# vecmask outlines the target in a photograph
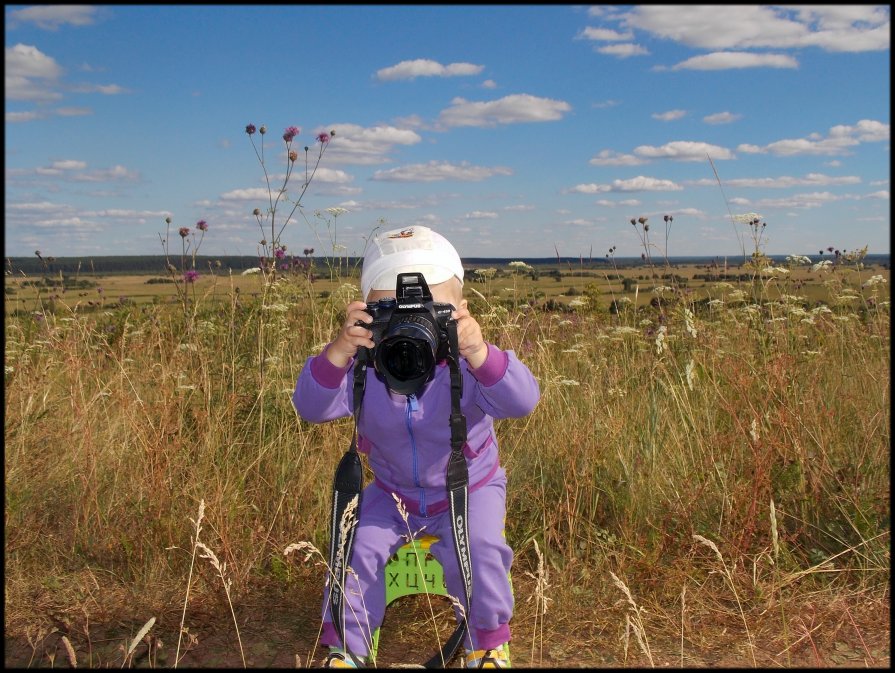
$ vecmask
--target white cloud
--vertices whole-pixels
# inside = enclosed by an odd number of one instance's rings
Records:
[[[725,111],[723,112],[716,113],[703,117],[703,122],[713,125],[725,124],[737,121],[742,118],[742,115]]]
[[[599,166],[632,166],[647,163],[647,161],[631,154],[620,154],[610,150],[602,150],[595,156],[589,160],[589,164]]]
[[[475,182],[499,175],[512,175],[512,170],[505,167],[497,167],[491,168],[471,165],[466,162],[455,164],[448,162],[440,162],[434,160],[424,164],[414,164],[376,172],[370,180],[383,181],[408,182],[431,182],[448,180],[470,182]]]
[[[617,201],[612,201],[605,199],[598,199],[594,204],[603,207],[608,207],[612,208],[617,207],[633,207],[640,206],[641,202],[636,199],[624,199]]]
[[[493,89],[497,88],[497,84],[494,80],[488,79],[484,81],[483,81],[481,85],[482,88],[487,89]]]
[[[85,116],[94,114],[93,113],[92,109],[88,108],[74,107],[64,107],[55,109],[55,114],[62,117]]]
[[[650,52],[645,48],[639,45],[631,43],[625,43],[627,44],[609,45],[596,48],[595,51],[602,54],[613,56],[620,58],[626,58],[634,56],[648,55]]]
[[[610,184],[580,184],[565,191],[569,192],[591,194],[611,192],[660,191],[679,191],[684,189],[672,181],[644,176],[638,176],[627,180],[615,180]]]
[[[454,63],[447,65],[443,65],[435,61],[427,59],[404,60],[393,66],[376,71],[376,78],[382,81],[411,80],[420,77],[447,77],[476,75],[482,72],[485,66],[468,63]]]
[[[494,101],[480,102],[471,102],[459,97],[452,100],[451,107],[442,111],[439,119],[446,127],[473,126],[490,127],[500,124],[530,122],[555,121],[561,119],[564,113],[571,110],[571,106],[564,101],[542,98],[526,94],[514,94]]]
[[[81,170],[86,168],[87,166],[86,162],[77,160],[60,160],[52,163],[50,167],[65,170]]]
[[[860,120],[855,126],[839,125],[832,127],[826,138],[814,133],[807,138],[787,139],[773,142],[763,147],[749,144],[740,145],[737,150],[744,153],[757,154],[769,153],[780,156],[813,155],[840,155],[849,153],[849,148],[864,142],[877,142],[890,140],[890,128],[889,124],[872,120]]]
[[[693,57],[671,67],[672,70],[720,70],[765,67],[770,68],[788,68],[793,69],[798,68],[798,61],[793,57],[782,54],[761,54],[746,52],[715,52],[709,54]]]
[[[477,210],[466,214],[463,218],[469,220],[488,219],[498,219],[499,216],[498,213],[491,211],[481,211]]]
[[[61,95],[51,89],[64,71],[54,59],[33,46],[21,44],[5,48],[5,94],[8,100],[47,101],[60,99]]]
[[[848,7],[811,5],[805,6],[774,7],[763,5],[727,5],[722,9],[715,5],[643,5],[622,16],[624,27],[644,30],[664,39],[669,39],[691,47],[716,50],[768,48],[794,48],[817,47],[830,51],[876,51],[889,49],[889,9],[884,6],[866,6]]]
[[[684,141],[673,141],[659,147],[645,145],[639,146],[633,150],[635,155],[652,159],[671,159],[677,161],[705,161],[707,153],[714,160],[726,160],[735,158],[731,151],[722,147],[702,142]]]
[[[856,176],[844,176],[834,177],[816,173],[810,173],[800,178],[788,176],[784,176],[764,178],[746,178],[723,180],[724,186],[771,189],[788,188],[800,186],[829,186],[859,184],[862,180]],[[717,184],[716,182],[706,179],[705,184]]]
[[[585,39],[597,41],[623,42],[630,41],[633,37],[633,33],[629,31],[621,33],[611,29],[589,27],[585,27],[577,37],[577,39]]]
[[[687,110],[676,109],[675,110],[671,110],[661,113],[655,113],[650,116],[655,119],[662,121],[672,121],[680,119],[687,115]]]
[[[95,6],[83,5],[46,5],[44,6],[34,6],[10,12],[8,18],[12,28],[21,23],[31,23],[39,28],[56,31],[62,25],[82,26],[93,25],[99,9]]]
[[[5,117],[5,121],[8,123],[18,123],[32,121],[41,117],[39,114],[33,111],[27,111],[23,112],[6,112]]]
[[[391,126],[364,127],[353,124],[333,124],[326,127],[337,131],[327,150],[326,159],[327,163],[363,165],[381,164],[389,161],[387,154],[397,145],[410,146],[421,142],[421,136],[413,130]]]

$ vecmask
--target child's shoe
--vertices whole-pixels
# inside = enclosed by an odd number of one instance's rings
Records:
[[[496,648],[467,651],[466,656],[466,668],[510,668],[510,660],[506,649],[508,644],[504,644]]]
[[[358,667],[354,660],[346,651],[341,648],[331,647],[329,653],[323,663],[323,668],[347,668],[356,669]],[[363,658],[359,657],[357,659],[363,663]]]

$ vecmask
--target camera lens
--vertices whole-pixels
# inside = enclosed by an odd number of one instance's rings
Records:
[[[436,354],[438,345],[438,335],[431,320],[421,314],[401,315],[389,328],[387,333],[375,350],[375,367],[385,378],[390,389],[400,394],[413,394],[434,375]]]
[[[426,375],[429,369],[434,363],[432,351],[425,342],[402,337],[398,337],[383,344],[383,353],[382,358],[383,364],[389,373],[400,381],[408,381]]]

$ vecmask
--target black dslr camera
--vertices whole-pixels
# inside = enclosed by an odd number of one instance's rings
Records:
[[[415,393],[434,376],[436,362],[450,355],[450,344],[446,326],[453,322],[451,315],[455,308],[452,304],[434,302],[425,278],[422,273],[399,273],[397,279],[395,297],[367,303],[366,311],[374,318],[371,324],[356,323],[371,329],[375,346],[370,353],[376,370],[384,379],[389,388],[395,393],[409,395]]]

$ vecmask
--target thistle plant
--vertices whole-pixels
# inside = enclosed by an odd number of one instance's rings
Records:
[[[193,230],[187,227],[179,227],[178,232],[181,242],[179,267],[172,263],[170,257],[170,227],[173,219],[169,216],[165,218],[166,232],[163,239],[159,233],[166,260],[166,269],[174,284],[177,296],[181,303],[185,315],[188,311],[191,297],[195,301],[195,282],[201,276],[196,268],[196,258],[209,226],[206,220],[202,219],[198,220]],[[199,232],[199,238],[196,242],[196,232]]]
[[[256,208],[252,211],[261,232],[259,266],[266,281],[274,279],[286,255],[287,246],[282,240],[282,234],[294,215],[301,207],[303,198],[315,175],[325,151],[335,134],[335,130],[319,133],[316,137],[317,148],[316,157],[312,158],[310,146],[304,146],[304,175],[296,198],[291,197],[287,190],[300,156],[299,150],[293,148],[294,139],[300,134],[300,129],[295,126],[286,127],[282,135],[284,145],[286,169],[282,182],[278,187],[272,184],[275,177],[270,174],[266,161],[264,137],[267,133],[267,127],[263,125],[257,128],[252,124],[248,124],[245,129],[262,169],[268,193],[267,208]],[[277,220],[277,212],[281,205],[291,205],[291,209],[282,221]],[[261,136],[260,142],[256,144],[255,137],[256,133]]]

